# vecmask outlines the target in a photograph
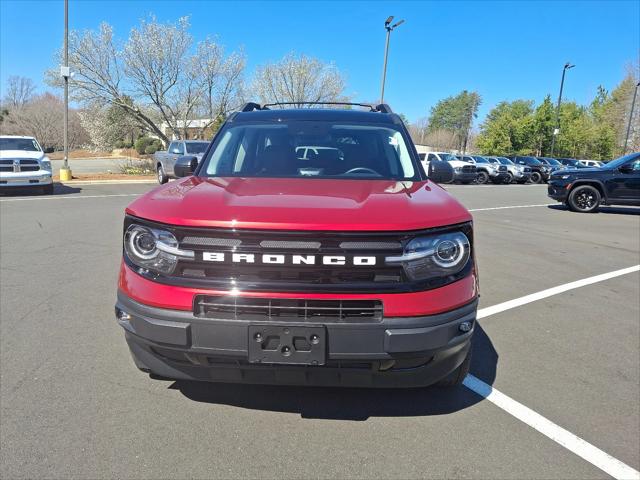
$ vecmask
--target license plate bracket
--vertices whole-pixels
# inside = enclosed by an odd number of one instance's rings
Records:
[[[326,361],[326,330],[324,326],[271,325],[249,325],[248,334],[248,359],[250,363],[305,365],[324,365]]]

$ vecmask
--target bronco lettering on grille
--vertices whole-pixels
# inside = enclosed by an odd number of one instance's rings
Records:
[[[377,256],[359,256],[325,255],[320,256],[312,255],[270,254],[236,253],[227,254],[222,252],[205,252],[202,253],[202,260],[208,262],[238,263],[257,264],[265,264],[314,265],[318,264],[334,266],[375,266],[377,262]]]

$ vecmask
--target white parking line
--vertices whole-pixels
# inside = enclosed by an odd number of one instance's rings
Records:
[[[514,308],[574,289],[589,285],[627,274],[640,271],[640,264],[630,267],[598,275],[554,287],[505,302],[478,310],[477,317],[479,319],[483,318]]]
[[[144,193],[135,193],[133,194],[115,194],[93,195],[80,195],[66,196],[60,195],[37,197],[14,198],[4,199],[0,199],[0,203],[4,202],[25,201],[48,200],[56,200],[79,199],[97,198],[118,197],[124,197],[139,196]]]
[[[640,472],[627,465],[549,420],[470,374],[464,379],[464,385],[471,390],[521,421],[613,477],[617,479],[640,479]]]
[[[540,207],[544,207],[557,204],[555,203],[547,203],[546,204],[542,204],[520,205],[510,206],[494,207],[484,208],[470,209],[467,211],[472,212],[484,211],[499,210],[508,209],[527,208]]]
[[[640,472],[627,465],[549,420],[470,374],[463,380],[466,387],[508,413],[613,477],[617,479],[623,479],[640,480]],[[489,307],[478,310],[477,319],[483,318],[542,299],[571,290],[620,276],[640,271],[640,264],[630,267],[590,277],[558,286]]]

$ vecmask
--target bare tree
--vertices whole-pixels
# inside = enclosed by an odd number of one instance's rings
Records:
[[[428,118],[424,117],[407,126],[413,141],[417,144],[424,145],[426,140],[425,141],[428,131]]]
[[[152,16],[149,21],[143,21],[139,27],[133,29],[123,47],[116,42],[111,25],[103,23],[98,31],[72,32],[70,36],[70,66],[75,75],[71,81],[70,88],[73,98],[84,106],[98,105],[102,108],[111,105],[120,107],[151,133],[168,143],[169,139],[162,124],[166,125],[175,136],[183,136],[193,115],[201,113],[206,97],[206,86],[212,83],[211,76],[218,78],[218,65],[227,66],[236,74],[230,77],[232,92],[241,83],[244,66],[244,57],[233,54],[225,58],[218,46],[209,39],[197,46],[195,56],[190,53],[193,49],[193,40],[189,32],[189,23],[186,17],[180,19],[175,23],[159,23]],[[215,60],[208,69],[198,68],[207,61],[198,57],[205,52]],[[221,108],[216,97],[211,97],[211,109],[226,111],[226,107]],[[56,75],[54,71],[49,74],[50,82],[57,83]]]
[[[62,148],[64,103],[61,98],[50,93],[46,93],[32,99],[19,110],[12,112],[2,124],[3,134],[26,135],[35,137],[44,148]],[[80,122],[80,118],[76,110],[72,109],[69,112],[69,143],[72,148],[88,143],[88,136]]]
[[[12,109],[17,109],[21,108],[32,99],[33,96],[36,89],[35,84],[32,79],[19,76],[10,76],[7,80],[7,87],[4,99],[5,107]]]
[[[283,102],[292,102],[298,107],[308,106],[302,102],[324,102],[345,101],[349,100],[344,94],[346,83],[344,77],[333,64],[325,63],[318,59],[301,55],[290,53],[277,63],[266,64],[259,67],[256,72],[253,84],[253,89],[264,103]]]
[[[424,140],[425,144],[432,146],[438,149],[447,151],[455,149],[459,146],[459,140],[456,132],[444,129],[437,129],[431,131],[425,135]]]
[[[203,78],[202,89],[204,100],[203,115],[210,120],[201,126],[201,134],[213,125],[220,122],[225,115],[240,105],[244,99],[244,90],[243,75],[246,62],[244,51],[234,52],[225,59],[223,49],[208,38],[198,45],[197,60],[195,68],[199,69]]]

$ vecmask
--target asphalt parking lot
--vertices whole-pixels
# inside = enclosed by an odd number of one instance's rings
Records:
[[[548,200],[545,186],[449,186],[448,190],[473,212],[482,297],[470,383],[450,391],[433,388],[400,391],[249,386],[157,381],[136,370],[113,314],[117,273],[120,259],[123,210],[128,203],[154,185],[109,185],[56,186],[55,196],[0,196],[0,308],[1,478],[552,478],[634,478],[640,468],[640,272],[617,272],[640,264],[640,208],[604,208],[597,214],[574,214]],[[488,397],[481,395],[483,386],[490,386]]]

